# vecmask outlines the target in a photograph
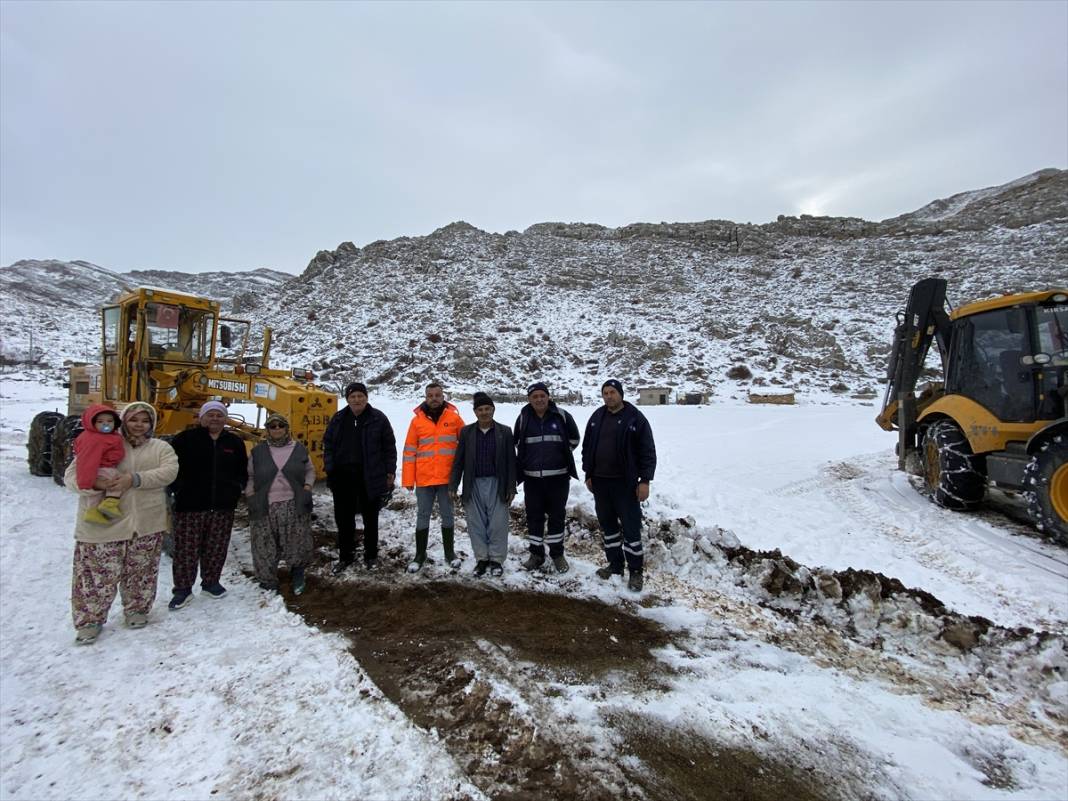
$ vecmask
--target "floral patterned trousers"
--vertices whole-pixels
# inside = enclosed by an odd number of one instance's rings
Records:
[[[307,567],[314,555],[314,543],[310,528],[310,515],[297,513],[294,499],[269,504],[267,518],[250,520],[250,540],[255,574],[258,581],[271,585],[278,585],[277,568],[280,559],[284,559],[290,569]]]
[[[148,614],[156,596],[160,556],[164,531],[136,536],[132,540],[98,543],[76,542],[73,565],[72,592],[72,608],[74,627],[78,629],[90,625],[103,625],[107,620],[109,611],[117,591],[120,595],[125,614]]]

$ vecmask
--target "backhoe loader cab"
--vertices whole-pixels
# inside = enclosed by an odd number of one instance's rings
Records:
[[[324,475],[321,444],[326,425],[337,408],[337,396],[310,383],[314,377],[308,369],[276,370],[268,368],[272,330],[266,327],[261,348],[255,353],[248,353],[251,328],[249,321],[221,318],[219,302],[167,289],[144,287],[125,292],[101,310],[101,366],[72,368],[70,400],[67,417],[52,411],[31,429],[28,446],[31,473],[52,475],[59,481],[71,457],[70,444],[80,427],[79,416],[89,403],[102,402],[118,409],[135,400],[153,403],[158,414],[157,435],[171,435],[197,424],[198,408],[208,399],[254,403],[258,408],[255,422],[231,413],[229,423],[250,448],[266,435],[259,425],[262,411],[277,411],[288,417],[292,436],[305,444],[320,477]]]
[[[877,421],[885,430],[898,430],[899,467],[923,475],[926,491],[935,502],[952,509],[972,509],[982,501],[988,484],[1024,494],[1034,525],[1068,544],[1068,423],[1065,416],[1068,391],[1068,288],[1017,294],[971,303],[950,312],[945,311],[945,280],[927,279],[914,285],[907,308],[899,314],[883,406]],[[943,367],[943,381],[929,384],[916,396],[917,381],[931,343],[936,342]]]

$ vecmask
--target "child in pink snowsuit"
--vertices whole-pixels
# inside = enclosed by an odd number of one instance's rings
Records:
[[[79,489],[86,490],[92,489],[98,477],[112,478],[120,474],[115,468],[126,455],[122,436],[119,432],[119,421],[117,412],[102,404],[92,404],[82,415],[83,430],[74,441],[74,452],[76,459],[76,475]],[[103,524],[122,516],[119,500],[121,492],[108,489],[96,506],[91,506],[86,510],[83,519],[90,523]]]

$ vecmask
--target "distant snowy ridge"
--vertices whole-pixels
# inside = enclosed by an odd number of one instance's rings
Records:
[[[0,353],[25,351],[31,327],[45,363],[90,356],[99,341],[99,322],[89,311],[110,298],[118,285],[154,284],[198,293],[223,301],[223,310],[275,328],[274,363],[278,366],[311,366],[325,381],[339,384],[352,377],[405,391],[435,377],[455,391],[519,392],[535,377],[548,381],[555,391],[594,394],[604,376],[619,376],[630,389],[644,384],[739,397],[754,387],[787,386],[800,393],[875,394],[883,377],[894,319],[914,281],[933,274],[946,277],[953,302],[1062,284],[1068,272],[1068,170],[1042,170],[1002,186],[958,194],[888,221],[870,222],[858,218],[786,217],[761,226],[722,220],[688,223],[636,223],[615,229],[584,223],[538,223],[521,232],[492,234],[458,221],[427,235],[319,251],[299,277],[272,271],[191,274],[152,270],[120,274],[83,262],[25,261],[0,269]]]

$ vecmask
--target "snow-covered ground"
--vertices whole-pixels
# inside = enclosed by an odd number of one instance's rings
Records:
[[[759,550],[776,550],[809,568],[871,570],[932,594],[957,613],[983,616],[1005,630],[1022,626],[1050,633],[1005,655],[1005,677],[987,673],[991,662],[931,640],[918,614],[883,651],[859,645],[809,619],[790,620],[776,614],[740,572],[719,557],[702,560],[698,547],[650,547],[645,606],[619,585],[596,581],[597,553],[591,542],[572,541],[574,570],[566,582],[539,581],[516,569],[524,544],[514,539],[503,587],[595,598],[685,633],[685,640],[655,652],[668,677],[652,689],[629,691],[574,685],[555,692],[546,719],[594,741],[608,714],[626,711],[705,735],[723,744],[786,757],[833,777],[827,797],[898,799],[1062,799],[1068,796],[1068,688],[1064,642],[1068,620],[1068,551],[1028,535],[1007,517],[951,515],[922,500],[895,467],[892,438],[875,426],[873,406],[809,403],[795,407],[732,405],[646,408],[657,442],[659,466],[647,514],[654,519],[693,518],[692,530]],[[266,597],[240,570],[249,563],[243,530],[236,533],[224,579],[231,593],[219,603],[200,598],[180,613],[168,613],[170,562],[164,556],[158,602],[146,630],[128,631],[113,619],[93,647],[74,648],[69,608],[74,497],[50,481],[27,474],[24,443],[29,421],[38,410],[64,407],[63,391],[14,375],[0,382],[0,798],[485,798],[436,728],[419,728],[373,683],[341,637],[310,627],[278,597]],[[407,508],[383,514],[383,545],[409,544],[413,510]],[[402,437],[416,399],[372,398]],[[574,482],[571,502],[579,512],[592,513],[592,498]],[[519,407],[501,404],[496,418],[511,424]],[[571,409],[582,427],[593,408]],[[472,583],[438,570],[440,580]]]

